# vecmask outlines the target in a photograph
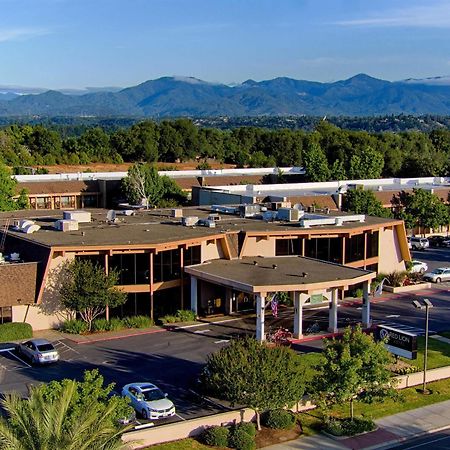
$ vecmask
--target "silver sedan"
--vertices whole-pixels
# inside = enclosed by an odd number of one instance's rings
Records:
[[[17,348],[18,354],[27,358],[34,364],[43,364],[54,363],[59,360],[59,354],[53,345],[48,341],[44,339],[33,339],[19,344]]]
[[[427,281],[436,282],[434,283],[439,283],[443,281],[449,281],[450,279],[450,267],[441,267],[443,268],[438,268],[433,270],[432,272],[428,272],[424,274],[423,279]]]

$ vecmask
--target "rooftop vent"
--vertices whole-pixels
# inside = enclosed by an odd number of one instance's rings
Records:
[[[91,213],[87,211],[64,211],[63,214],[63,219],[68,220],[75,220],[80,223],[87,223],[91,222]]]
[[[195,226],[199,220],[197,216],[185,216],[187,217],[182,217],[182,225],[187,226]]]
[[[56,229],[63,232],[73,231],[77,231],[79,229],[78,222],[75,220],[65,220],[64,219],[56,221],[55,226]]]
[[[27,225],[24,227],[23,227],[21,231],[26,234],[31,234],[37,231],[41,228],[40,226],[34,223]]]

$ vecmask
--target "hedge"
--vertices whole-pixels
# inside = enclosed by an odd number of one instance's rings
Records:
[[[33,336],[32,328],[30,324],[21,322],[9,322],[11,323],[0,324],[0,342],[5,342],[17,340],[28,339]]]

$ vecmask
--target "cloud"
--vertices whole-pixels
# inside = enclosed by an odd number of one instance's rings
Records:
[[[394,27],[416,27],[439,28],[450,28],[450,2],[446,1],[441,1],[436,3],[425,6],[406,7],[401,9],[393,9],[384,11],[383,14],[375,14],[365,17],[334,22],[335,25],[346,26],[353,26]]]
[[[26,40],[38,36],[45,35],[50,33],[50,31],[45,29],[37,28],[17,27],[19,28],[0,28],[0,43],[4,42]]]

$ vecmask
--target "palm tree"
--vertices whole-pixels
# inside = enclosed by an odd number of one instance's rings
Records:
[[[29,399],[23,399],[16,394],[8,395],[1,403],[9,418],[0,418],[0,450],[122,450],[130,448],[121,442],[120,435],[124,430],[113,426],[114,421],[110,419],[114,412],[114,404],[109,405],[100,415],[94,404],[89,408],[85,408],[75,420],[71,412],[71,408],[76,390],[76,382],[72,380],[65,384],[60,394],[52,402],[45,399],[39,387],[32,389]]]

